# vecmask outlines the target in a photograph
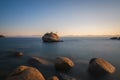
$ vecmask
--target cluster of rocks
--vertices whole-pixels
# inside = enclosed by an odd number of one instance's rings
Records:
[[[120,40],[120,37],[112,37],[109,39],[116,40]]]
[[[54,75],[49,78],[46,79],[45,77],[40,71],[33,67],[27,66],[20,66],[11,73],[10,74],[7,78],[6,80],[60,80],[58,76],[55,75],[54,77]],[[116,68],[111,64],[107,61],[101,58],[94,58],[90,60],[88,70],[90,73],[91,74],[97,75],[112,74],[116,71]],[[69,70],[75,66],[74,62],[70,59],[66,57],[57,57],[54,64],[55,69],[60,72],[67,71]],[[43,60],[38,57],[32,57],[31,60],[34,60],[40,63],[41,64],[49,65],[47,64],[49,63],[45,60]]]
[[[47,33],[42,36],[43,43],[44,42],[62,42],[64,41],[60,40],[59,36],[55,33],[51,32],[49,33]]]

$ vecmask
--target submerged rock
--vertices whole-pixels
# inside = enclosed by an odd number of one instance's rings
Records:
[[[70,69],[75,66],[74,65],[73,61],[66,57],[60,57],[56,58],[55,68],[58,70],[63,71],[65,71]]]
[[[30,64],[33,64],[37,62],[38,63],[44,65],[51,65],[52,63],[46,60],[39,57],[32,57],[29,61]]]
[[[89,64],[89,68],[88,69],[90,73],[97,75],[109,74],[113,74],[116,70],[116,68],[111,64],[105,60],[101,58],[94,58],[90,60]]]
[[[52,33],[48,33],[44,34],[42,38],[43,42],[62,42],[62,39],[61,41],[59,37],[56,33],[50,32]]]
[[[7,78],[6,80],[45,80],[45,79],[42,74],[42,73],[39,72],[36,68],[25,66],[21,66],[19,67],[12,72]]]

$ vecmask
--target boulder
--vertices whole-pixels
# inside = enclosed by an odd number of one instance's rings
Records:
[[[44,34],[42,38],[43,42],[61,42],[62,40],[61,41],[59,37],[56,33],[50,32],[52,33],[48,33]]]
[[[70,69],[75,66],[74,65],[73,61],[66,57],[60,57],[56,58],[55,68],[58,70],[63,71],[65,71]]]
[[[12,72],[7,78],[6,80],[45,80],[45,79],[42,74],[42,73],[39,72],[36,68],[25,66],[20,66]]]
[[[54,77],[51,77],[47,80],[58,80],[60,79],[56,76],[52,76]]]
[[[94,58],[90,60],[89,65],[89,69],[88,67],[89,72],[96,75],[109,74],[113,74],[116,70],[116,68],[111,64],[107,61],[101,58]]]

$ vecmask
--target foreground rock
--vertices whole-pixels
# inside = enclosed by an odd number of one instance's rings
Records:
[[[66,57],[60,57],[56,58],[55,68],[58,70],[63,71],[65,71],[70,69],[75,66],[74,65],[73,61]]]
[[[110,74],[113,74],[116,70],[116,68],[111,64],[105,60],[101,58],[94,58],[90,60],[89,65],[89,72],[96,75]]]
[[[19,67],[12,72],[7,78],[6,80],[45,80],[45,79],[41,73],[35,68],[26,66],[21,66]]]
[[[50,33],[43,34],[45,35],[42,37],[43,42],[62,42],[62,40],[60,40],[59,36],[55,33],[52,32]]]

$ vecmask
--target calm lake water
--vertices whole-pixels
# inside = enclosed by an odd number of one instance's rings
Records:
[[[69,71],[70,72],[63,73],[59,73],[59,76],[64,78],[64,80],[120,80],[120,40],[111,40],[108,38],[99,38],[93,37],[95,38],[79,37],[67,37],[61,39],[65,41],[64,42],[52,43],[43,43],[41,39],[42,38],[1,38],[0,41],[0,80],[4,80],[5,75],[11,72],[12,70],[21,65],[29,65],[28,62],[28,61],[31,57],[36,56],[41,57],[52,62],[53,61],[59,56],[65,56],[69,58],[74,61],[75,65],[76,66]],[[100,58],[102,58],[108,61],[115,66],[117,70],[116,71],[114,74],[102,77],[92,77],[87,71],[90,59],[95,57]],[[54,66],[53,66],[45,68],[45,67],[38,68],[43,74],[46,78],[47,77],[58,74],[54,69]],[[24,56],[19,58],[18,57],[14,57],[10,52],[11,51],[19,51],[24,53]]]

